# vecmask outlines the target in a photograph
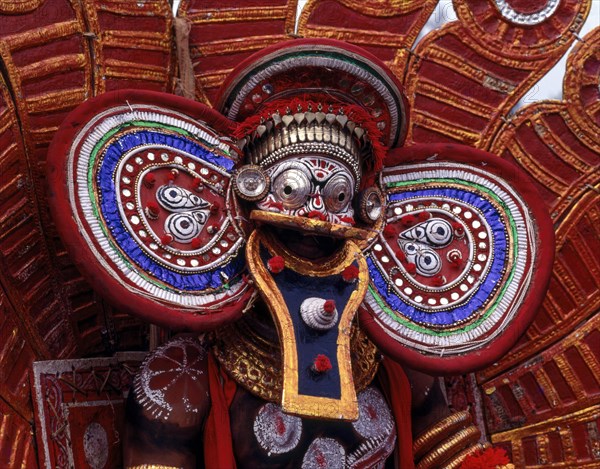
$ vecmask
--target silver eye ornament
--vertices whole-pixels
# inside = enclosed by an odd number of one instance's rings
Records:
[[[353,188],[352,184],[349,178],[342,174],[337,174],[327,181],[322,192],[325,206],[328,211],[334,213],[338,213],[345,209],[352,200]]]
[[[239,197],[248,201],[257,201],[263,199],[267,194],[270,188],[270,177],[266,174],[262,168],[256,165],[245,165],[236,171],[233,180],[233,184],[234,190]]]
[[[181,243],[189,243],[193,239],[199,235],[206,222],[208,217],[207,213],[200,211],[195,212],[177,213],[170,214],[165,221],[165,231],[171,234],[175,240]]]
[[[311,191],[311,183],[308,175],[299,169],[295,168],[291,168],[283,171],[275,177],[272,186],[272,192],[278,200],[283,203],[284,208],[293,210],[302,207],[306,202]]]
[[[157,191],[156,196],[159,203],[167,210],[176,212],[181,211],[197,210],[209,207],[209,203],[203,199],[184,188],[174,185],[163,185]]]
[[[383,212],[384,200],[382,193],[375,187],[370,187],[360,193],[358,203],[358,216],[364,223],[373,224],[379,220]]]
[[[453,229],[451,225],[448,221],[438,218],[432,218],[433,219],[420,223],[412,228],[405,231],[400,234],[400,238],[430,245],[436,248],[440,248],[449,244],[453,237]]]
[[[406,255],[408,261],[414,263],[416,267],[417,273],[426,277],[430,277],[436,274],[441,270],[442,264],[440,256],[431,248],[412,242],[399,242]]]

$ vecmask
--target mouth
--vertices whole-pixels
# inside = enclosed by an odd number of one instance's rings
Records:
[[[296,255],[310,260],[314,260],[330,256],[344,245],[345,240],[351,239],[360,241],[368,239],[371,232],[358,228],[335,224],[319,219],[294,216],[258,210],[253,210],[250,215],[251,220],[262,224],[271,226],[279,242]]]
[[[302,233],[302,232],[289,229],[275,228],[275,233],[282,244],[292,252],[297,255],[306,259],[315,260],[329,256],[343,246],[345,240],[310,234]]]
[[[277,228],[295,232],[299,232],[308,237],[330,238],[335,239],[362,241],[369,239],[372,233],[365,229],[331,223],[320,219],[294,216],[278,213],[259,210],[253,210],[250,214],[250,219],[261,224],[265,224],[273,226]]]

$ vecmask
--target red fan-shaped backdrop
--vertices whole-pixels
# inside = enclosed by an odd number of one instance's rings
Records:
[[[591,0],[487,1],[454,0],[458,19],[427,35],[413,49],[414,43],[437,1],[380,2],[345,0],[308,1],[294,33],[295,0],[275,0],[215,3],[184,0],[178,14],[192,23],[188,42],[174,35],[171,9],[166,1],[119,2],[110,0],[28,0],[0,2],[0,301],[0,414],[2,445],[0,464],[4,467],[37,467],[38,460],[32,434],[41,434],[41,422],[33,423],[32,397],[44,405],[43,370],[36,371],[39,380],[30,382],[32,361],[108,355],[115,350],[146,349],[148,326],[108,305],[82,278],[57,237],[48,209],[45,179],[47,148],[58,127],[69,112],[86,99],[110,90],[130,88],[175,92],[178,73],[192,72],[197,100],[210,104],[227,73],[250,53],[293,36],[338,38],[365,47],[388,65],[403,84],[410,103],[408,143],[457,142],[496,153],[519,164],[532,177],[553,220],[558,245],[549,290],[532,325],[510,353],[490,367],[472,375],[448,380],[447,391],[456,408],[470,405],[489,439],[506,447],[519,467],[594,467],[600,458],[597,446],[600,411],[600,262],[600,170],[599,29],[580,39],[568,58],[563,100],[531,104],[512,116],[510,109],[569,49],[590,9]],[[64,428],[37,447],[41,455],[45,444],[66,462],[60,449]],[[190,52],[191,69],[177,65],[177,50]],[[97,363],[103,376],[117,364]],[[121,359],[127,369],[134,369],[134,360]]]

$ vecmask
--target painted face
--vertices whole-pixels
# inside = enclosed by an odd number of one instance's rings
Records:
[[[331,223],[349,226],[354,224],[354,212],[351,204],[354,195],[355,187],[355,182],[351,172],[343,165],[331,159],[320,156],[308,156],[278,162],[266,170],[271,179],[271,190],[264,199],[257,203],[257,207],[261,210],[302,217],[317,218]]]

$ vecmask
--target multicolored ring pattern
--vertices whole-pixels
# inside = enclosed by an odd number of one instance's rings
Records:
[[[76,221],[95,255],[110,273],[129,288],[133,288],[162,300],[185,306],[201,306],[230,298],[242,288],[241,275],[245,267],[242,236],[231,244],[221,261],[208,270],[201,265],[183,271],[148,254],[147,247],[139,244],[131,230],[130,222],[122,220],[124,212],[120,198],[119,163],[133,154],[142,155],[152,151],[160,154],[161,149],[197,162],[199,166],[209,166],[225,175],[231,174],[234,163],[227,155],[228,147],[215,136],[211,135],[184,116],[167,111],[163,113],[137,110],[133,112],[125,108],[122,112],[106,113],[97,117],[78,137],[79,141],[72,148],[78,148],[77,159],[72,151],[70,168],[76,181],[75,188],[70,188],[70,200],[75,209]],[[227,221],[234,224],[231,218]]]
[[[452,208],[453,204],[469,207],[480,233],[489,244],[489,255],[482,256],[483,262],[477,263],[477,246],[472,247],[475,260],[468,263],[459,276],[461,286],[467,285],[461,298],[442,307],[438,301],[435,308],[415,301],[414,294],[409,295],[393,281],[390,265],[384,265],[374,250],[368,257],[371,281],[365,304],[383,328],[397,340],[417,349],[431,351],[437,347],[444,348],[446,353],[459,353],[493,339],[514,315],[531,279],[531,273],[528,268],[535,250],[534,227],[524,203],[505,181],[485,171],[456,163],[415,164],[404,169],[387,170],[383,178],[383,184],[388,196],[388,208],[392,214],[410,208],[415,211],[428,210],[423,201],[438,200],[433,206],[436,210],[445,205]],[[410,291],[419,287],[419,283],[395,259],[396,269],[401,271],[406,285],[411,285]],[[437,291],[440,298],[447,294],[441,286]],[[436,295],[436,288],[428,288],[428,295]],[[469,275],[476,264],[478,272],[475,276]],[[381,235],[378,241],[380,246],[387,243]],[[477,236],[469,236],[470,242],[478,242]],[[479,279],[471,282],[461,281],[470,277]]]

